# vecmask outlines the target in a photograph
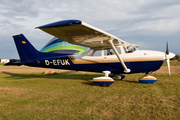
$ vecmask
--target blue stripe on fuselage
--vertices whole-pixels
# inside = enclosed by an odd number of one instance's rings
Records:
[[[124,73],[124,69],[121,64],[120,62],[112,63],[98,63],[80,64],[74,64],[69,57],[65,56],[64,57],[54,58],[46,60],[38,60],[41,62],[38,64],[34,65],[34,67],[43,67],[47,68],[64,69],[73,70],[82,71],[99,72],[101,72],[107,70],[112,72],[113,73]],[[160,61],[141,61],[129,62],[125,62],[127,68],[131,69],[131,72],[129,73],[135,73],[144,72],[155,71],[159,69],[162,65],[164,61],[162,60],[158,60]]]

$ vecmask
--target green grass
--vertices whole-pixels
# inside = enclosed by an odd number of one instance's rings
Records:
[[[171,60],[170,62],[170,66],[180,66],[180,62],[179,62],[176,60]],[[162,66],[167,66],[167,62],[165,61]]]
[[[96,85],[92,83],[92,78],[97,77],[102,75],[98,74],[77,74],[63,73],[51,75],[37,74],[22,74],[4,73],[0,73],[0,120],[11,120],[15,119],[19,120],[38,119],[65,119],[69,120],[76,119],[85,119],[83,120],[92,119],[108,119],[106,120],[113,119],[121,120],[128,119],[145,119],[149,120],[154,119],[180,119],[180,75],[172,75],[171,79],[164,75],[154,74],[158,79],[157,83],[151,84],[144,84],[138,82],[138,78],[142,76],[142,74],[138,74],[128,75],[124,80],[120,81],[115,81],[111,86],[107,87],[101,87]]]
[[[4,65],[6,63],[0,63],[0,65]]]

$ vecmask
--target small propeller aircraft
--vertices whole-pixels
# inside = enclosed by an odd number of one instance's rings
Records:
[[[60,69],[64,69],[81,71],[100,72],[104,72],[106,77],[98,77],[93,79],[93,82],[100,85],[108,86],[114,82],[113,78],[114,79],[123,79],[125,76],[125,74],[140,73],[146,73],[143,77],[139,78],[139,82],[148,83],[154,83],[157,79],[149,74],[159,69],[162,65],[165,60],[167,60],[169,72],[170,76],[170,68],[169,59],[174,58],[175,54],[169,52],[167,44],[166,53],[157,51],[147,50],[139,50],[137,47],[133,46],[126,42],[106,32],[94,27],[79,20],[65,20],[37,27],[38,28],[50,34],[70,43],[90,48],[81,54],[77,54],[55,53],[45,53],[37,51],[25,37],[23,34],[13,36],[21,61],[21,62],[12,63],[12,62],[5,64],[8,65],[24,65],[36,67],[40,67]]]

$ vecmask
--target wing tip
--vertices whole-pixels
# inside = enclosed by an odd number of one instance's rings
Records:
[[[56,27],[67,26],[79,24],[82,24],[82,21],[78,20],[65,20],[61,21],[55,22],[48,24],[44,25],[34,28],[36,29],[40,28],[38,29],[45,28]]]

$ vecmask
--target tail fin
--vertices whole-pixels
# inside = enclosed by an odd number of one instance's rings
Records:
[[[33,61],[37,61],[39,59],[51,57],[55,57],[59,56],[59,57],[61,56],[68,55],[70,54],[56,53],[44,53],[37,51],[34,47],[26,38],[23,34],[19,34],[21,35],[17,35],[13,36],[15,43],[19,54],[20,60],[21,58],[21,63],[29,63],[31,60],[31,62]]]
[[[21,60],[21,62],[28,62],[28,60],[32,60],[37,59],[37,54],[38,52],[32,45],[25,37],[23,34],[19,34],[21,35],[17,35],[13,36],[15,42],[19,55],[19,56]]]

